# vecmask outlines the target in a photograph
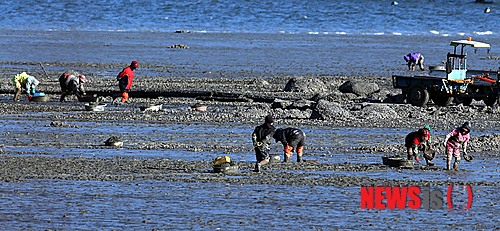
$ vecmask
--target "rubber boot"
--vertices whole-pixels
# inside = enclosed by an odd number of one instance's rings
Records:
[[[81,102],[82,96],[82,94],[78,93],[75,94],[75,95],[78,101]]]
[[[458,165],[459,167],[460,160],[455,160],[454,165],[453,163],[453,168],[454,170],[458,170]]]
[[[407,156],[407,160],[410,161],[414,160],[413,159],[413,155],[409,154]]]
[[[427,166],[432,166],[436,165],[431,161],[435,158],[435,154],[436,152],[432,150],[427,150],[426,152],[425,150],[423,156],[426,161]]]
[[[110,103],[114,104],[116,99],[119,97],[120,97],[121,92],[120,94],[116,93],[113,93],[112,96],[112,102]]]
[[[64,102],[65,100],[65,98],[67,94],[68,93],[64,92],[61,94],[60,101],[60,102]]]
[[[293,147],[287,144],[286,144],[284,148],[284,153],[285,151],[284,158],[284,162],[290,162],[291,160],[292,155]]]
[[[302,162],[303,150],[303,146],[298,146],[297,149],[297,162]]]
[[[260,172],[261,168],[261,164],[260,163],[256,163],[255,166],[254,170],[252,171],[256,172]]]
[[[129,96],[128,92],[124,92],[123,91],[122,96],[121,102],[124,103],[126,102],[129,97]]]
[[[21,90],[16,90],[15,96],[14,96],[13,100],[15,101],[19,101],[20,99],[21,94]]]

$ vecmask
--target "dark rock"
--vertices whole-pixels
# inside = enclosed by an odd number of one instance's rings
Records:
[[[310,118],[313,119],[323,119],[327,120],[336,119],[350,118],[351,117],[351,113],[347,110],[342,107],[339,103],[331,102],[324,100],[320,100],[315,106],[312,113]]]
[[[123,146],[123,142],[121,138],[117,136],[112,136],[106,140],[105,143],[106,146],[110,146],[119,147]]]
[[[353,93],[359,96],[368,96],[376,92],[380,91],[380,90],[379,86],[375,83],[366,82],[362,81],[357,81],[349,80],[340,86],[339,89],[342,93]]]
[[[319,79],[315,78],[308,78],[296,77],[298,78],[293,78],[289,80],[284,89],[285,92],[301,92],[311,94],[324,93],[328,92],[328,88],[324,82]]]
[[[266,86],[270,85],[268,81],[265,80],[260,78],[257,78],[253,80],[249,83],[252,84],[259,86]]]
[[[333,93],[323,97],[320,99],[326,100],[332,102],[338,102],[344,104],[345,102],[354,101],[359,98],[358,96],[352,93],[347,93],[333,92]]]
[[[189,49],[190,47],[184,44],[177,44],[169,46],[166,48],[170,48],[183,49]]]
[[[290,109],[297,109],[303,111],[308,109],[312,109],[313,105],[315,105],[315,103],[314,101],[304,100],[297,100],[299,101],[295,101],[287,108]]]
[[[271,106],[274,109],[280,108],[281,109],[297,109],[302,111],[310,109],[312,109],[315,103],[314,101],[306,100],[295,100],[297,101],[287,100],[275,99]]]
[[[64,127],[76,128],[80,127],[76,125],[71,125],[64,122],[58,121],[54,121],[50,123],[51,124],[47,126],[50,127]]]
[[[63,122],[58,121],[54,121],[52,122],[51,122],[50,126],[53,127],[62,127],[67,126],[67,124]]]
[[[275,109],[278,108],[285,109],[291,105],[293,104],[293,102],[288,100],[276,99],[275,99],[271,106],[271,108]]]
[[[361,110],[362,114],[363,117],[370,120],[371,121],[379,121],[398,118],[399,116],[397,112],[390,107],[386,105],[378,104],[368,104]]]
[[[402,94],[388,94],[387,97],[381,102],[388,103],[404,103],[405,99],[405,96]]]

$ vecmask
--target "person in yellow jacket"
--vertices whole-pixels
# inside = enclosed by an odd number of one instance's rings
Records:
[[[29,76],[26,72],[22,72],[22,73],[15,75],[13,79],[12,80],[15,87],[16,92],[14,97],[13,100],[18,101],[20,100],[20,96],[23,90],[27,93],[29,97],[34,95],[36,91],[36,87],[39,85],[39,81],[34,77],[30,75]]]

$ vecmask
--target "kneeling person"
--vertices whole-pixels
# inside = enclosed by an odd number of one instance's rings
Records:
[[[407,63],[408,69],[411,71],[415,71],[417,64],[423,72],[424,68],[424,57],[421,53],[417,52],[413,52],[404,56],[404,59]]]

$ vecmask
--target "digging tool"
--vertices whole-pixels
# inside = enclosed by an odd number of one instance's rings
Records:
[[[39,64],[47,78],[51,79],[50,78],[50,77],[46,71],[42,63],[40,62]]]
[[[470,162],[475,158],[472,156],[464,153],[464,160],[468,161],[466,162]]]

